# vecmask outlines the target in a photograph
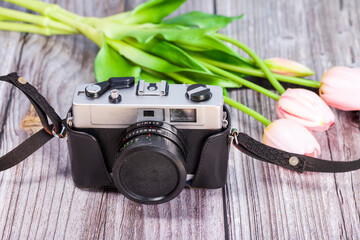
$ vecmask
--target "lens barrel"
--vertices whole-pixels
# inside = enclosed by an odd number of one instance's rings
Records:
[[[184,141],[176,128],[166,123],[153,121],[136,123],[128,128],[122,140],[117,157],[113,167],[113,174],[114,184],[120,192],[128,198],[139,203],[152,204],[157,204],[169,201],[178,195],[184,187],[186,182],[185,153]]]

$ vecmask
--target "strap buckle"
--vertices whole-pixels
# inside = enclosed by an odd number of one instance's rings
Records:
[[[229,138],[229,142],[232,143],[234,140],[237,145],[238,145],[238,140],[237,138],[238,134],[238,130],[236,128],[232,128],[230,134]]]
[[[62,123],[62,129],[60,133],[58,134],[54,132],[55,128],[53,128],[52,132],[53,136],[60,139],[61,138],[65,138],[66,134],[66,128]]]

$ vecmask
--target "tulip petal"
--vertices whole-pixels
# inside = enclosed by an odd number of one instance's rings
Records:
[[[276,106],[276,112],[279,118],[284,118],[289,119],[298,123],[306,127],[311,130],[318,131],[326,131],[329,127],[333,125],[335,121],[335,117],[332,111],[320,97],[316,94],[308,90],[302,89],[287,89],[285,93],[283,93],[278,102]]]
[[[300,77],[304,77],[314,75],[314,72],[309,68],[295,61],[287,59],[281,58],[270,58],[272,59],[268,59],[264,60],[264,62],[270,70],[274,73],[276,73],[289,76]]]
[[[319,91],[321,98],[329,105],[338,109],[346,111],[353,111],[360,110],[360,68],[350,68],[337,66],[332,68],[322,76],[321,85]]]
[[[320,146],[314,136],[303,126],[293,121],[286,119],[281,119],[275,121],[265,128],[263,137],[263,141],[266,145],[286,151],[299,154],[316,157],[320,155]]]

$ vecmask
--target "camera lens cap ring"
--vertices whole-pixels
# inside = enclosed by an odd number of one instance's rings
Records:
[[[182,152],[174,142],[159,135],[153,135],[150,142],[148,134],[135,137],[137,141],[122,150],[113,167],[113,177],[116,188],[124,195],[128,198],[139,203],[152,204],[157,204],[166,202],[177,196],[182,190],[186,183],[186,170],[184,164],[184,157]]]

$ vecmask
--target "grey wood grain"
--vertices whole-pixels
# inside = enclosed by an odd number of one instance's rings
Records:
[[[271,239],[356,239],[360,238],[359,203],[359,193],[360,181],[357,172],[341,174],[326,174],[308,173],[300,175],[268,164],[254,161],[233,150],[230,160],[230,169],[226,192],[230,238],[236,239],[250,238]],[[246,16],[237,24],[232,24],[225,32],[249,45],[264,58],[275,57],[284,57],[294,59],[315,69],[318,81],[327,69],[334,65],[359,66],[356,58],[359,54],[359,14],[357,10],[358,1],[267,1],[255,0],[250,3],[243,1],[217,1],[217,14],[234,15],[244,12]],[[338,160],[354,159],[359,157],[359,125],[352,121],[353,113],[336,111],[337,123],[328,133],[317,133],[316,136],[322,146],[322,158]],[[275,119],[274,102],[263,96],[247,91],[243,92],[233,91],[231,96],[265,114]],[[232,108],[233,124],[257,139],[261,139],[263,127],[259,123]]]
[[[157,206],[145,206],[131,202],[118,193],[108,190],[87,190],[76,188],[71,179],[69,160],[65,141],[53,140],[21,164],[0,174],[1,183],[0,190],[0,236],[4,239],[110,239],[181,239],[208,239],[210,235],[219,239],[224,239],[223,190],[185,190],[174,201]],[[2,44],[14,42],[14,46],[8,48],[4,62],[13,61],[11,66],[3,66],[2,73],[18,70],[38,88],[50,102],[55,109],[64,116],[70,106],[74,87],[80,83],[94,82],[93,62],[98,49],[93,43],[81,36],[62,36],[48,38],[36,35],[24,35],[13,33],[1,33]],[[10,99],[9,86],[1,84],[1,92],[5,94],[1,98],[0,125],[4,127],[4,133],[1,138],[1,154],[8,151],[27,137],[27,133],[19,127],[23,119],[29,115],[30,105],[17,90]],[[71,11],[90,16],[103,16],[117,13],[132,6],[135,2],[128,3],[116,1],[95,1],[90,4],[85,1],[58,1],[60,5]],[[190,1],[185,8],[192,9]],[[9,100],[10,111],[5,109]]]
[[[254,239],[358,239],[360,235],[359,202],[360,179],[357,172],[341,174],[324,174],[308,173],[301,175],[267,164],[255,161],[233,150],[229,162],[228,183],[223,190],[205,190],[185,189],[174,201],[156,206],[140,205],[129,201],[114,191],[76,188],[72,182],[65,141],[53,140],[23,163],[0,174],[0,235],[2,239],[216,239]],[[230,25],[223,32],[248,44],[263,58],[279,56],[296,60],[316,69],[318,81],[325,70],[334,65],[359,66],[360,42],[358,36],[360,25],[359,2],[355,0],[325,1],[300,0],[296,1],[256,0],[252,1],[218,0],[188,0],[174,15],[194,10],[227,15],[246,14],[243,19]],[[11,71],[19,71],[41,91],[56,110],[64,116],[71,103],[72,91],[77,84],[94,81],[93,61],[98,49],[93,43],[82,36],[69,36],[47,37],[14,33],[0,32],[0,74],[6,74]],[[24,96],[6,84],[0,83],[0,154],[6,153],[32,133],[32,124],[36,124],[36,118],[25,131],[20,126],[25,118],[33,115],[29,104]],[[315,134],[323,149],[322,158],[344,160],[360,156],[359,142],[360,138],[359,130],[353,114],[336,111],[337,123],[329,132]],[[82,1],[60,0],[56,2],[69,10],[84,15],[102,17],[132,8],[142,1]],[[231,96],[274,120],[274,101],[248,90],[232,90]],[[234,126],[260,140],[264,126],[235,109],[230,109]]]

